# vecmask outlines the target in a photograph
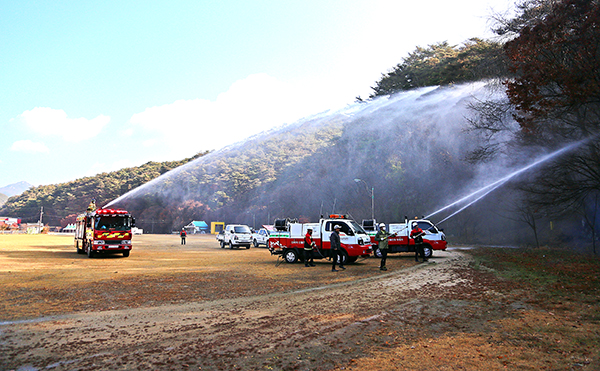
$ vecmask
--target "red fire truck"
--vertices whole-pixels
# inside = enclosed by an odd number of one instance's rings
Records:
[[[122,253],[124,257],[128,257],[132,248],[132,228],[135,224],[134,219],[127,211],[118,209],[95,209],[95,207],[90,207],[87,212],[78,216],[77,218],[74,243],[78,253],[82,254],[87,253],[88,257],[92,258],[97,254],[107,254]]]
[[[336,225],[340,225],[340,235],[343,263],[354,263],[358,257],[369,257],[372,251],[370,238],[359,224],[343,215],[336,214],[322,219],[317,223],[299,223],[285,219],[275,220],[274,231],[270,232],[267,245],[272,255],[281,255],[287,263],[293,263],[303,259],[303,251],[304,237],[308,229],[312,229],[313,233],[312,237],[316,245],[311,254],[315,260],[332,256],[330,248],[330,236]]]

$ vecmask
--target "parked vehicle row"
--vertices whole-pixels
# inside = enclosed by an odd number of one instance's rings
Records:
[[[272,229],[262,228],[255,232],[245,225],[231,224],[226,226],[224,230],[216,236],[222,249],[227,245],[231,250],[235,247],[244,247],[249,250],[251,244],[256,248],[263,244],[268,248],[272,255],[280,255],[287,263],[293,263],[304,260],[303,247],[303,238],[309,228],[314,232],[312,237],[317,247],[311,251],[313,259],[328,258],[332,256],[330,249],[329,237],[336,225],[340,227],[340,235],[342,246],[342,255],[343,263],[352,263],[360,257],[367,257],[372,254],[377,257],[381,257],[375,237],[378,225],[375,220],[364,221],[362,226],[353,220],[344,215],[331,215],[327,218],[322,218],[316,223],[299,223],[295,220],[285,219],[276,220]],[[446,250],[447,244],[445,233],[428,220],[420,219],[406,220],[402,223],[390,223],[388,227],[393,236],[389,238],[389,253],[410,252],[415,252],[415,242],[410,236],[411,225],[415,223],[423,230],[424,234],[423,238],[425,257],[430,258],[435,250]]]
[[[261,245],[268,246],[269,232],[266,228],[262,228],[255,232],[251,228],[246,225],[236,224],[229,224],[231,225],[226,225],[224,229],[216,235],[216,239],[219,243],[221,248],[225,248],[227,245],[231,250],[235,247],[244,247],[248,250],[251,245],[258,247]]]

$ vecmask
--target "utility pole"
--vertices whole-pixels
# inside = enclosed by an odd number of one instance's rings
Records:
[[[374,220],[374,187],[372,187],[371,190],[371,211],[372,211],[371,215],[371,219]]]
[[[43,224],[42,225],[43,211],[43,206],[41,206],[40,217],[39,216],[38,227],[38,233],[40,233],[42,232],[42,228]]]

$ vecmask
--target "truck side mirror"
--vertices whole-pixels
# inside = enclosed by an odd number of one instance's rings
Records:
[[[131,220],[131,227],[135,227],[135,218],[132,217]]]

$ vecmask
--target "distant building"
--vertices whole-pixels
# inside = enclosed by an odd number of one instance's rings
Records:
[[[7,217],[0,217],[0,231],[2,231],[2,233],[9,232],[16,232],[19,230],[21,223],[21,219],[17,218]]]
[[[5,224],[10,225],[17,224],[17,225],[21,224],[21,220],[20,218],[6,217],[0,217],[0,222],[4,222]]]
[[[209,227],[207,223],[203,221],[193,221],[184,227],[187,233],[190,234],[204,233],[208,233],[209,229]]]
[[[44,226],[38,223],[24,223],[20,224],[20,229],[28,234],[39,234],[43,232]]]

